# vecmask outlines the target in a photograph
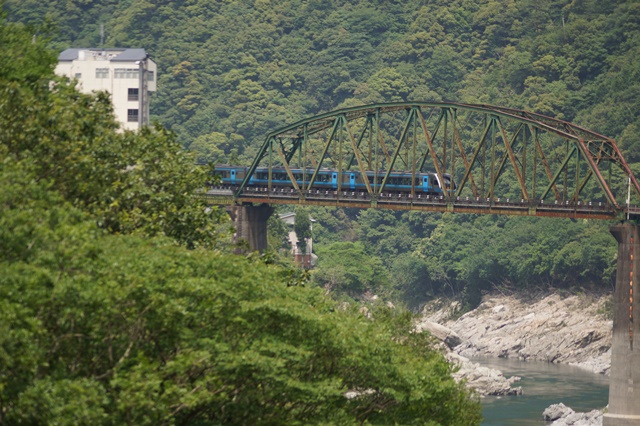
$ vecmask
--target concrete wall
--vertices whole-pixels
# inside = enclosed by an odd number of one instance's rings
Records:
[[[640,425],[640,310],[638,294],[638,274],[640,274],[640,234],[638,226],[627,223],[622,225],[613,226],[609,229],[619,243],[617,264],[616,285],[614,296],[614,310],[612,352],[609,397],[609,411],[604,415],[603,426],[623,426]]]

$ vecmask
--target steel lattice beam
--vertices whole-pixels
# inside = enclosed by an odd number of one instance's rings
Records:
[[[382,198],[390,192],[388,183],[393,172],[402,171],[411,178],[410,196],[417,197],[416,173],[433,172],[440,182],[445,182],[445,174],[450,174],[459,186],[442,192],[449,211],[453,211],[460,197],[470,197],[497,204],[500,199],[517,199],[528,204],[533,215],[544,202],[590,202],[605,203],[619,214],[627,209],[625,181],[630,180],[635,202],[640,204],[640,185],[613,140],[577,125],[535,113],[503,107],[443,102],[411,102],[380,104],[341,109],[304,119],[271,132],[266,138],[242,182],[235,190],[236,200],[247,199],[250,178],[259,167],[269,168],[269,190],[273,190],[272,173],[274,168],[284,169],[299,203],[310,203],[309,198],[321,170],[328,167],[336,171],[339,180],[336,197],[339,202],[342,186],[342,177],[349,173],[364,177],[367,173],[375,175],[371,183],[365,178],[367,204],[380,207]],[[302,168],[305,177],[296,184],[293,172]],[[544,200],[550,193],[556,199]]]

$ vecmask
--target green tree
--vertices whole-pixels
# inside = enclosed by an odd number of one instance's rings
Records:
[[[225,164],[225,155],[224,148],[220,146],[225,143],[226,139],[225,135],[218,132],[214,132],[210,134],[199,136],[190,144],[188,150],[195,152],[195,161],[199,164]]]
[[[0,341],[0,409],[4,423],[71,424],[90,421],[100,424],[155,424],[193,422],[206,424],[337,423],[423,423],[426,416],[435,424],[478,424],[480,413],[478,404],[450,375],[452,369],[422,335],[411,335],[412,317],[387,310],[373,310],[374,322],[351,309],[340,309],[317,288],[289,287],[281,279],[280,269],[255,260],[198,249],[189,251],[165,239],[107,235],[44,183],[36,181],[27,163],[4,153],[0,170],[0,221],[2,236],[0,247],[0,323],[3,331]]]
[[[109,98],[105,93],[90,95],[80,94],[72,84],[53,75],[54,56],[44,49],[44,40],[33,44],[29,30],[20,25],[11,25],[1,22],[0,27],[0,41],[7,55],[4,60],[15,59],[0,75],[0,141],[10,153],[20,159],[30,159],[36,175],[49,180],[55,189],[73,204],[93,214],[100,226],[114,233],[142,233],[148,235],[167,235],[187,245],[215,245],[217,238],[216,227],[224,215],[215,208],[209,208],[196,196],[210,178],[205,168],[195,166],[192,157],[179,147],[172,132],[159,126],[143,129],[138,133],[128,132],[118,133]]]
[[[311,226],[311,222],[308,210],[301,207],[297,207],[295,211],[295,215],[294,230],[298,239],[297,244],[299,248],[303,251],[307,241],[312,238]]]
[[[437,350],[431,348],[427,336],[411,334],[411,316],[378,308],[372,321],[352,309],[339,306],[317,288],[288,285],[282,268],[264,263],[259,257],[246,258],[204,248],[212,224],[203,207],[193,194],[205,172],[196,168],[169,132],[159,128],[117,135],[109,113],[104,97],[79,95],[71,86],[48,75],[30,80],[18,69],[0,79],[0,93],[21,94],[22,99],[0,97],[0,386],[0,422],[4,424],[279,424],[418,423],[467,425],[480,423],[480,403],[451,378],[451,367]],[[0,22],[2,41],[28,49],[40,49],[21,26]],[[9,121],[21,117],[22,124]]]
[[[318,247],[316,251],[319,259],[317,269],[314,273],[313,278],[319,285],[353,297],[359,297],[367,291],[384,294],[389,293],[389,284],[387,274],[380,259],[376,256],[367,254],[362,243],[338,242],[322,247]]]

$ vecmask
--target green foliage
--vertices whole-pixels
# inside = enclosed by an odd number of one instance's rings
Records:
[[[436,277],[431,276],[428,263],[424,259],[408,253],[404,253],[394,258],[390,271],[390,275],[393,279],[394,288],[400,299],[406,303],[410,309],[415,309],[419,308],[421,303],[442,293],[439,282]]]
[[[38,26],[46,15],[58,23],[60,33],[51,41],[56,48],[98,45],[98,22],[105,22],[107,46],[144,46],[159,64],[159,91],[152,100],[152,115],[175,132],[177,141],[194,152],[198,162],[237,162],[249,164],[267,133],[295,120],[343,106],[397,100],[453,100],[527,109],[574,122],[618,140],[626,158],[633,163],[639,160],[640,98],[640,6],[631,0],[613,2],[541,0],[506,0],[426,2],[300,1],[214,2],[195,0],[189,2],[87,2],[5,0],[4,9],[12,20]],[[312,208],[316,248],[342,241],[362,241],[366,253],[381,259],[388,275],[409,267],[408,282],[397,289],[405,297],[443,291],[457,296],[468,283],[480,291],[506,283],[520,288],[535,285],[573,286],[607,283],[611,274],[613,242],[602,225],[510,219],[496,225],[493,220],[469,217],[438,225],[439,216],[433,215]],[[50,166],[43,165],[43,173],[72,173],[82,176],[104,176],[104,185],[84,188],[57,180],[52,183],[65,195],[69,193],[103,215],[103,222],[118,233],[136,230],[171,235],[165,224],[183,221],[169,211],[158,224],[149,210],[134,214],[148,203],[119,209],[98,197],[112,181],[117,188],[126,187],[128,174],[114,176],[99,167],[103,163],[110,170],[132,166],[125,161],[87,155],[86,149],[60,143],[62,132],[84,141],[82,147],[110,146],[108,152],[123,150],[121,138],[113,136],[103,118],[110,114],[105,98],[83,97],[59,85],[53,91],[80,104],[92,105],[93,115],[70,108],[41,110],[38,93],[7,86],[1,98],[7,127],[0,128],[2,134],[26,133],[20,144],[41,140],[42,119],[30,131],[21,118],[27,105],[35,105],[33,117],[55,117],[55,130],[45,135],[59,151],[54,158],[38,151]],[[31,28],[29,34],[39,32],[34,50],[24,48],[32,41],[23,27],[22,44],[7,43],[16,36],[3,29],[3,45],[29,55],[2,57],[0,72],[38,76],[51,70],[54,60],[45,51],[40,34],[46,29]],[[200,240],[206,231],[193,237],[181,236],[182,240]],[[87,134],[78,122],[98,130]],[[333,271],[333,277],[343,276],[344,268]],[[510,260],[493,247],[508,251]],[[138,189],[130,195],[145,197]],[[122,199],[116,190],[111,199]]]
[[[457,288],[467,289],[463,296],[479,301],[478,292],[495,286],[506,285],[522,289],[532,288],[538,285],[569,288],[575,286],[596,287],[608,286],[612,282],[617,248],[605,224],[582,221],[521,218],[495,219],[488,217],[479,217],[467,223],[444,222],[426,239],[422,241],[417,253],[425,259],[430,259],[438,263],[448,280]]]
[[[302,207],[297,207],[295,210],[295,215],[294,230],[296,234],[298,241],[297,243],[299,247],[304,247],[307,240],[312,238],[311,223],[308,210]]]
[[[33,31],[32,34],[35,34],[37,30],[20,25],[11,27],[3,25],[0,28],[0,45],[3,46],[3,56],[0,60],[0,80],[11,82],[19,82],[31,85],[37,84],[41,85],[44,83],[43,76],[51,75],[55,64],[55,53],[45,48],[45,44],[40,39],[34,37],[31,41],[32,46],[28,46],[29,40],[24,37],[26,33]],[[5,16],[0,9],[0,19],[4,20]]]
[[[461,299],[467,310],[479,304],[482,293],[497,288],[507,287],[516,291],[531,291],[549,288],[568,288],[609,289],[613,283],[617,250],[615,241],[608,231],[608,224],[597,221],[523,218],[512,218],[501,216],[435,215],[416,212],[402,213],[379,210],[364,210],[359,215],[357,224],[346,226],[358,226],[358,241],[354,243],[315,244],[315,250],[319,256],[319,267],[314,279],[323,286],[355,296],[371,288],[360,284],[367,281],[365,270],[380,270],[393,285],[386,288],[409,307],[416,310],[430,298],[442,295]],[[365,263],[370,259],[376,262],[372,265]],[[359,263],[361,271],[352,263]],[[354,271],[347,274],[353,264]]]
[[[354,209],[336,209],[325,207],[310,207],[309,212],[315,220],[313,233],[314,243],[328,244],[332,242],[345,241],[352,241],[356,239],[356,230],[357,224],[354,219],[356,218],[358,210]]]
[[[261,143],[268,132],[296,120],[354,102],[364,103],[399,100],[456,100],[529,109],[580,123],[617,139],[629,124],[638,122],[636,87],[639,8],[633,0],[611,2],[517,1],[506,0],[425,2],[302,2],[298,0],[275,2],[212,2],[195,0],[185,6],[182,2],[48,1],[4,0],[4,7],[10,19],[33,25],[52,19],[60,30],[52,42],[58,49],[74,46],[99,46],[99,22],[106,25],[106,46],[144,46],[159,64],[159,91],[152,103],[152,113],[177,134],[180,144],[193,147],[205,161],[220,161],[220,148],[228,159],[231,149],[237,148],[240,160],[249,162],[254,145]],[[224,135],[228,142],[219,142],[211,143],[212,135]],[[238,143],[232,135],[239,135],[245,142]]]
[[[377,294],[386,295],[389,285],[388,277],[381,260],[377,257],[366,252],[365,248],[361,243],[337,242],[317,249],[316,251],[320,260],[317,269],[314,273],[313,278],[317,284],[327,289],[345,293],[352,297],[358,297],[367,291]]]
[[[4,0],[10,19],[34,25],[47,15],[59,22],[60,32],[52,42],[57,47],[97,45],[99,16],[107,28],[106,46],[144,46],[159,64],[159,90],[152,101],[152,114],[175,133],[177,142],[193,151],[201,163],[237,162],[248,165],[268,132],[296,120],[342,106],[401,100],[450,100],[522,108],[571,121],[617,139],[628,161],[640,160],[640,125],[638,77],[640,66],[640,7],[631,0],[611,2],[515,1],[503,0],[426,2],[302,1],[213,2],[193,0],[186,6],[181,2],[39,2]],[[467,217],[438,225],[439,216],[431,215],[313,208],[315,241],[318,252],[336,242],[361,241],[366,254],[382,262],[386,276],[400,276],[397,295],[416,307],[422,298],[441,292],[476,300],[479,293],[500,284],[524,288],[538,285],[553,286],[608,285],[612,269],[612,241],[603,225],[530,221],[516,218],[503,221]],[[149,210],[130,215],[130,208],[142,209],[147,203],[110,212],[111,201],[90,199],[103,189],[81,191],[75,199],[83,199],[104,216],[103,223],[116,231],[172,235],[166,223],[185,222],[168,212],[159,223]],[[321,282],[344,286],[348,267],[337,265],[332,271],[320,266]],[[208,232],[202,224],[193,238],[178,231],[181,241],[201,241]],[[120,142],[99,132],[86,138],[118,146]],[[94,109],[100,117],[110,113],[93,97]],[[60,114],[59,121],[69,121],[72,109]],[[22,99],[31,104],[29,97],[5,95],[2,99]],[[60,157],[79,159],[70,151],[61,151]]]
[[[267,222],[267,238],[269,247],[274,251],[278,251],[282,249],[289,251],[288,243],[289,231],[286,224],[280,218],[277,209],[269,218]]]
[[[117,133],[105,95],[82,96],[67,82],[53,78],[48,64],[34,78],[23,69],[42,45],[33,45],[25,28],[0,21],[1,53],[25,51],[24,62],[0,77],[0,301],[0,423],[65,425],[250,424],[424,424],[479,425],[480,403],[451,377],[451,367],[424,335],[411,334],[412,318],[407,313],[380,308],[371,311],[373,320],[324,296],[321,289],[301,285],[305,279],[258,256],[242,257],[207,249],[215,244],[216,213],[209,213],[195,196],[208,172],[193,165],[192,157],[182,150],[171,133],[159,127],[136,133]],[[148,17],[152,4],[133,1],[137,15]],[[92,2],[70,2],[67,7],[89,7]]]
[[[259,261],[197,249],[189,251],[165,239],[107,235],[43,183],[35,182],[33,173],[7,155],[0,170],[0,223],[3,234],[0,261],[0,325],[0,398],[3,421],[7,423],[70,424],[89,422],[100,424],[266,424],[355,423],[386,424],[390,422],[419,423],[428,418],[436,424],[479,424],[479,405],[450,377],[450,367],[440,354],[430,349],[422,336],[409,334],[412,317],[387,310],[373,311],[375,322],[352,310],[341,310],[317,288],[290,287],[282,281],[280,270]]]
[[[106,94],[85,95],[78,92],[72,84],[53,75],[54,57],[44,50],[41,44],[32,45],[28,30],[19,25],[9,25],[2,23],[0,27],[0,37],[9,59],[16,58],[11,67],[0,75],[0,142],[16,159],[27,160],[36,175],[49,180],[53,188],[67,200],[93,215],[101,227],[113,233],[141,233],[145,235],[165,235],[189,246],[202,245],[213,246],[217,239],[216,225],[224,216],[216,209],[208,209],[197,197],[197,191],[204,187],[208,178],[207,169],[193,165],[193,158],[181,149],[172,133],[159,126],[144,129],[139,133],[117,132],[110,101]],[[40,66],[32,66],[34,55],[40,55]],[[37,79],[34,72],[41,72]]]

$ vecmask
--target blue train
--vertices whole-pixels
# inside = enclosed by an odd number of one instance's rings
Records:
[[[415,188],[416,192],[435,195],[443,194],[443,189],[456,188],[456,184],[452,180],[450,174],[444,173],[442,183],[435,172],[416,173],[415,180]],[[248,168],[238,166],[216,165],[213,174],[221,177],[223,185],[240,185],[246,175]],[[385,186],[385,192],[411,192],[412,186],[411,182],[412,176],[411,172],[391,172]],[[329,169],[320,169],[312,187],[319,189],[338,189],[339,171]],[[341,174],[341,189],[366,191],[366,186],[361,171],[346,171]],[[291,181],[285,167],[273,167],[272,172],[272,186],[280,186],[291,187]],[[268,168],[257,168],[248,182],[248,186],[267,186],[269,181],[269,173]],[[311,169],[291,169],[295,179],[299,185],[310,180],[315,170]],[[366,177],[371,185],[378,187],[382,184],[386,171],[375,172],[367,170]]]

